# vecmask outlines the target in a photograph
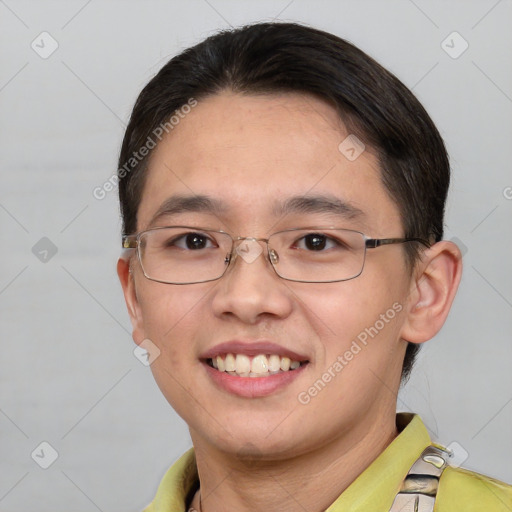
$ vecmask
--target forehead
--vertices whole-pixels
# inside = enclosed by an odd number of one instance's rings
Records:
[[[231,220],[252,228],[259,228],[259,223],[273,223],[282,203],[293,197],[310,196],[328,196],[346,203],[363,212],[365,217],[378,230],[385,221],[398,221],[398,212],[381,183],[378,161],[371,149],[367,147],[357,159],[350,158],[338,148],[349,134],[334,109],[326,103],[311,96],[298,94],[264,95],[246,95],[224,92],[200,101],[156,147],[151,157],[138,215],[138,230],[146,228],[157,211],[171,196],[209,196],[224,207],[219,211]]]

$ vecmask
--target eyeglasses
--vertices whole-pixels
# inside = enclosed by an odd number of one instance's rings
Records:
[[[227,232],[186,226],[152,228],[133,235],[123,235],[123,248],[136,250],[145,277],[153,281],[177,285],[202,283],[220,279],[238,255],[250,264],[263,252],[260,242],[266,242],[268,259],[277,275],[286,280],[307,283],[326,283],[344,281],[358,277],[363,271],[367,249],[373,249],[385,245],[418,242],[429,248],[431,243],[420,238],[395,238],[373,239],[358,231],[328,227],[296,228],[277,232],[266,238],[234,237]]]

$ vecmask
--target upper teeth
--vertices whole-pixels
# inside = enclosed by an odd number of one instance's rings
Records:
[[[235,373],[240,376],[248,377],[263,376],[267,376],[282,371],[294,370],[300,366],[300,361],[292,360],[287,357],[282,357],[276,354],[267,355],[260,354],[252,358],[244,354],[235,354],[229,353],[223,356],[219,355],[211,359],[212,365],[220,371],[224,372]]]

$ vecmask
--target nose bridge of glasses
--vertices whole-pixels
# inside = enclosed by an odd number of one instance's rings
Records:
[[[263,238],[248,237],[239,236],[233,239],[234,245],[233,257],[239,256],[247,263],[253,263],[264,251],[262,241],[267,245],[268,240]]]
[[[234,240],[238,243],[235,253],[243,258],[246,263],[251,263],[256,260],[259,255],[263,253],[263,250],[261,242],[265,243],[269,259],[273,266],[279,262],[279,256],[276,250],[269,245],[269,239],[265,238],[245,237],[238,237]]]

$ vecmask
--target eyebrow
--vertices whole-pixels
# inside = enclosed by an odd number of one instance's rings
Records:
[[[165,200],[160,206],[149,222],[149,226],[153,225],[157,220],[164,216],[168,216],[188,212],[203,212],[207,213],[220,214],[224,213],[227,209],[221,201],[204,195],[174,195]]]
[[[360,209],[348,202],[331,195],[306,195],[304,196],[295,196],[287,199],[283,202],[279,202],[274,205],[273,212],[275,215],[282,216],[295,213],[327,213],[336,215],[350,220],[362,218],[366,217],[365,213]]]
[[[272,209],[273,214],[280,217],[296,213],[327,213],[336,215],[351,220],[365,217],[364,212],[348,202],[331,195],[307,195],[303,196],[294,196],[283,201],[277,201],[274,205]],[[160,206],[149,223],[149,227],[162,217],[189,212],[198,213],[207,213],[217,215],[225,214],[229,208],[220,200],[204,195],[174,195],[165,200]]]

